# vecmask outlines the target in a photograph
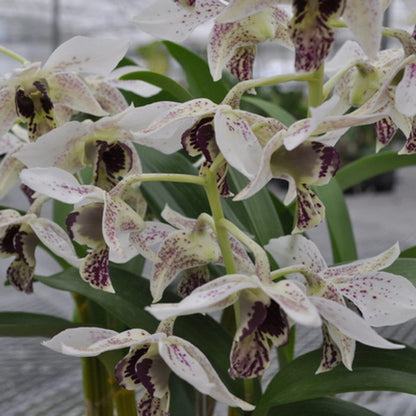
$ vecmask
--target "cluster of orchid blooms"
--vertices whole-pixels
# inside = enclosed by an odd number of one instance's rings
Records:
[[[323,354],[317,372],[329,371],[340,363],[352,370],[356,341],[379,348],[403,348],[384,339],[372,327],[400,324],[416,316],[416,289],[406,278],[381,271],[393,263],[400,253],[397,244],[379,256],[329,268],[316,246],[301,234],[323,222],[326,209],[311,187],[327,184],[338,169],[339,157],[335,144],[351,126],[376,124],[377,150],[388,144],[398,128],[408,138],[400,153],[413,153],[416,148],[416,35],[382,27],[382,16],[390,1],[320,0],[293,0],[293,16],[275,0],[156,0],[134,19],[140,28],[153,35],[181,42],[199,25],[211,19],[214,23],[209,36],[208,61],[213,79],[219,80],[224,67],[240,80],[219,105],[204,97],[185,102],[158,102],[140,107],[129,106],[120,89],[144,95],[155,93],[155,87],[138,81],[119,80],[121,76],[138,69],[130,66],[114,69],[127,52],[127,43],[116,40],[75,37],[58,47],[44,64],[22,60],[22,66],[0,80],[0,149],[4,155],[0,167],[0,196],[4,196],[20,180],[31,206],[25,215],[11,208],[0,211],[0,255],[14,258],[7,272],[7,280],[20,291],[31,293],[35,264],[35,247],[40,243],[80,271],[80,276],[95,289],[113,293],[109,262],[124,263],[140,255],[153,264],[149,285],[154,303],[146,309],[162,322],[154,334],[138,328],[119,333],[103,328],[68,329],[43,344],[50,348],[72,356],[94,356],[109,350],[131,347],[129,352],[116,366],[115,373],[119,383],[127,389],[146,388],[137,408],[140,415],[166,415],[169,410],[168,376],[171,370],[197,389],[219,401],[249,411],[254,407],[229,392],[204,354],[189,342],[172,334],[176,316],[217,311],[233,305],[236,312],[236,329],[230,354],[229,374],[233,378],[260,378],[270,363],[271,347],[287,344],[291,327],[296,324],[323,328]],[[295,222],[292,235],[273,239],[263,248],[218,212],[202,213],[197,219],[186,217],[166,206],[161,223],[146,214],[146,201],[139,188],[143,181],[181,181],[203,186],[211,200],[227,197],[242,201],[266,186],[273,177],[289,182],[284,204],[296,201]],[[316,76],[327,77],[316,106],[310,108],[309,117],[287,126],[275,119],[239,109],[241,96],[259,86],[289,80],[313,82]],[[143,173],[136,143],[170,154],[182,149],[192,156],[200,156],[199,176]],[[257,45],[271,39],[294,51],[296,72],[263,79],[252,78]],[[67,230],[40,215],[42,205],[50,198],[75,206],[66,221]],[[334,28],[348,26],[357,40],[345,42],[329,62],[325,62],[334,40]],[[233,194],[226,180],[229,165],[248,177],[249,185]],[[176,281],[182,300],[174,304],[159,303],[166,288]],[[378,51],[382,33],[400,40],[402,48]],[[225,266],[225,275],[211,280],[208,264]],[[82,183],[78,172],[86,166],[92,166],[92,183]],[[72,242],[89,247],[86,256],[79,259]],[[76,122],[73,117],[78,112],[95,117]],[[280,268],[271,270],[270,255]]]

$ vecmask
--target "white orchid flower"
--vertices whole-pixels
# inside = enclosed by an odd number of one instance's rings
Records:
[[[156,261],[157,257],[150,247],[156,244],[166,237],[171,228],[167,225],[155,222],[145,222],[142,218],[123,198],[123,193],[107,192],[100,188],[92,185],[80,185],[76,179],[68,172],[58,168],[35,168],[23,170],[21,174],[22,182],[37,192],[66,203],[75,204],[75,209],[67,218],[67,224],[71,237],[81,244],[85,244],[92,249],[80,265],[80,273],[82,278],[92,286],[110,292],[114,291],[112,286],[108,268],[108,262],[124,263],[139,254]]]
[[[162,213],[162,217],[170,224],[176,228],[164,239],[157,252],[158,259],[153,266],[150,287],[154,302],[158,302],[162,297],[164,291],[180,272],[189,270],[186,281],[182,286],[186,285],[186,292],[191,292],[200,285],[201,281],[200,269],[194,269],[209,264],[224,264],[217,238],[213,230],[206,220],[206,213],[195,220],[183,216],[166,206]],[[241,272],[254,272],[254,266],[243,245],[230,234],[230,242],[237,268]]]
[[[139,402],[137,408],[139,416],[151,415],[160,416],[168,415],[170,393],[168,383],[170,372],[174,372],[178,376],[186,381],[200,392],[232,407],[239,407],[244,410],[253,410],[254,406],[240,399],[229,392],[204,354],[196,347],[189,342],[172,334],[173,321],[164,321],[159,326],[156,333],[151,334],[141,329],[132,329],[119,333],[111,330],[99,328],[80,328],[65,330],[50,340],[43,343],[46,347],[64,354],[80,357],[87,357],[96,356],[106,351],[130,347],[129,353],[116,365],[115,374],[118,381],[124,388],[131,390],[137,389],[141,384],[146,390]]]
[[[35,254],[36,247],[40,241],[54,253],[64,259],[70,264],[76,267],[80,265],[81,259],[78,258],[70,239],[63,229],[53,222],[45,218],[40,218],[32,209],[25,215],[21,215],[17,211],[10,209],[0,210],[0,257],[9,257],[14,256],[15,258],[9,267],[6,273],[6,278],[14,287],[21,291],[28,293],[33,292],[33,286],[32,279],[36,265]]]
[[[281,346],[288,342],[289,326],[286,315],[294,321],[309,326],[319,326],[322,322],[316,309],[306,296],[303,290],[294,282],[286,280],[275,283],[270,278],[269,262],[266,255],[262,249],[256,255],[256,272],[252,274],[233,274],[223,276],[204,284],[196,289],[181,301],[175,304],[156,304],[146,309],[156,317],[160,319],[197,313],[206,313],[223,309],[238,302],[239,319],[230,354],[230,373],[232,377],[250,378],[260,376],[270,364],[270,345]]]
[[[332,267],[328,266],[314,243],[302,236],[297,235],[272,239],[266,247],[282,268],[297,264],[303,268],[302,274],[289,275],[289,280],[294,281],[306,289],[309,298],[319,311],[324,321],[324,353],[318,372],[330,370],[342,361],[347,368],[351,369],[355,348],[355,341],[379,348],[393,349],[402,347],[389,342],[380,337],[370,326],[395,325],[416,317],[416,288],[405,278],[385,272],[378,271],[390,266],[400,253],[397,244],[388,250],[375,257]],[[353,305],[352,310],[348,308],[345,298]]]
[[[99,116],[107,114],[98,103],[88,86],[82,78],[83,75],[93,74],[105,76],[111,72],[126,53],[128,46],[126,42],[117,40],[92,38],[77,36],[60,45],[42,66],[40,62],[29,63],[0,79],[0,119],[1,123],[0,136],[6,133],[15,121],[19,118],[28,123],[29,136],[33,140],[57,126],[55,112],[56,106],[63,106],[75,110]]]

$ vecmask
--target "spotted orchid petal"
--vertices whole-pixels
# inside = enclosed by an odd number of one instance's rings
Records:
[[[102,200],[104,191],[92,185],[80,185],[78,181],[70,173],[58,168],[50,167],[52,168],[33,168],[23,170],[20,175],[22,182],[37,192],[41,193],[55,199],[68,203],[76,204],[82,201],[86,198]]]
[[[171,335],[164,340],[159,341],[159,353],[171,370],[202,393],[208,395],[221,402],[233,407],[239,407],[244,410],[253,410],[254,406],[236,397],[229,392],[204,354],[197,348],[186,340]]]
[[[258,287],[258,282],[254,278],[243,275],[227,275],[213,280],[198,288],[180,302],[176,304],[156,304],[146,308],[150,313],[160,320],[175,316],[187,315],[197,313],[205,313],[217,310],[222,309],[234,303],[237,299],[237,293],[241,290]]]
[[[331,47],[334,40],[334,30],[327,24],[330,19],[339,17],[344,10],[345,0],[335,0],[330,2],[319,0],[294,0],[293,5],[294,15],[290,23],[289,32],[295,47],[295,67],[297,71],[317,71],[329,53]]]
[[[197,288],[208,282],[210,279],[210,273],[208,267],[204,266],[199,266],[183,271],[183,276],[177,287],[177,291],[180,296],[184,298],[193,292]]]
[[[230,109],[219,109],[216,113],[214,118],[216,142],[218,146],[228,163],[249,178],[253,177],[257,171],[261,158],[262,149],[256,137],[247,122],[237,112]]]
[[[65,72],[92,73],[100,75],[105,75],[109,74],[126,54],[128,47],[128,43],[122,40],[110,39],[94,38],[82,36],[76,36],[61,44],[49,57],[42,68],[49,72]]]
[[[2,198],[18,181],[20,173],[25,166],[22,162],[15,157],[16,153],[10,153],[3,157],[0,163],[0,198]]]
[[[413,118],[412,127],[411,131],[407,139],[405,144],[402,148],[398,153],[401,154],[411,154],[416,152],[416,118]]]
[[[132,329],[119,333],[109,329],[90,327],[79,327],[81,328],[68,329],[63,331],[49,340],[41,344],[55,351],[68,355],[79,357],[89,357],[96,356],[104,352],[122,348],[129,347],[133,345],[144,344],[151,342],[153,338],[147,331],[140,329]]]
[[[380,47],[383,12],[383,5],[381,0],[369,0],[365,2],[357,0],[346,0],[345,5],[345,9],[342,16],[364,50],[369,57],[375,58]],[[371,21],[371,25],[367,23]]]
[[[288,280],[284,280],[276,283],[263,284],[262,288],[267,295],[276,302],[289,317],[295,321],[303,325],[316,327],[321,325],[321,320],[315,307],[311,303],[306,295],[305,291],[298,286],[295,282]]]
[[[414,117],[416,114],[416,63],[409,63],[405,68],[404,72],[403,77],[397,86],[396,90],[395,99],[395,105],[398,111],[403,114],[410,117]]]
[[[310,299],[324,319],[339,329],[342,333],[348,337],[364,344],[378,348],[391,349],[399,349],[404,348],[404,346],[392,343],[383,338],[374,331],[366,321],[353,311],[338,303],[321,297],[312,296]]]
[[[223,3],[218,0],[196,0],[193,5],[180,4],[183,2],[167,0],[157,0],[149,7],[133,18],[133,22],[137,24],[142,30],[156,37],[166,39],[177,42],[180,42],[187,38],[193,30],[201,24],[216,17],[221,12],[224,7]]]
[[[306,269],[316,273],[326,270],[328,267],[321,253],[313,242],[300,235],[294,235],[292,236],[285,236],[275,239],[271,239],[265,248],[275,259],[281,268],[283,268],[294,265],[302,265]]]
[[[214,81],[221,79],[221,72],[230,60],[235,61],[237,57],[244,58],[244,63],[243,68],[233,72],[233,75],[239,75],[240,80],[250,79],[251,75],[255,52],[251,49],[245,49],[242,54],[242,48],[251,47],[263,42],[268,39],[275,39],[284,45],[290,47],[292,46],[287,27],[288,21],[288,17],[284,11],[277,8],[268,8],[251,15],[247,16],[240,20],[226,23],[215,23],[210,35],[207,52],[210,71]],[[240,67],[235,62],[231,62],[231,67]]]
[[[388,117],[384,118],[380,120],[375,123],[376,141],[376,150],[377,152],[389,144],[391,140],[397,131],[397,127],[389,115]]]
[[[7,133],[10,128],[17,117],[14,100],[15,100],[15,88],[14,88],[6,84],[2,85],[0,83],[0,118],[1,122],[0,127],[0,137]]]
[[[210,263],[218,263],[220,259],[221,253],[219,246],[212,231],[209,226],[201,221],[196,221],[192,230],[188,231],[179,230],[172,233],[164,240],[157,254],[159,260],[154,264],[152,273],[151,286],[151,290],[154,302],[159,301],[166,287],[170,284],[180,271]]]

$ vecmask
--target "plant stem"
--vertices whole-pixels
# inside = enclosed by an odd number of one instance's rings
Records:
[[[7,56],[21,63],[21,64],[25,64],[30,62],[20,55],[1,45],[0,46],[0,53],[2,53]]]
[[[113,396],[115,403],[117,411],[117,416],[137,416],[136,400],[134,391],[121,388],[117,386],[117,383],[114,379],[113,388]]]
[[[306,74],[288,73],[290,74],[285,74],[274,76],[257,79],[254,79],[243,81],[237,84],[231,89],[223,100],[223,104],[227,104],[234,108],[238,108],[242,95],[247,91],[253,88],[257,87],[277,84],[292,81],[309,81],[313,78],[313,74],[308,73]]]
[[[312,78],[308,82],[309,95],[308,98],[308,105],[309,109],[312,107],[316,107],[320,105],[323,101],[324,97],[323,91],[324,71],[324,65],[321,66],[317,71],[312,74]]]

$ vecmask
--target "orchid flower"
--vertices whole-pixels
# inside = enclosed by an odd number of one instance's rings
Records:
[[[139,416],[151,415],[162,416],[169,414],[170,393],[168,383],[169,376],[171,371],[186,381],[202,393],[211,396],[216,400],[233,407],[239,407],[244,410],[253,410],[254,406],[240,399],[229,392],[204,354],[196,347],[189,342],[179,337],[172,335],[173,320],[168,320],[160,323],[155,334],[151,334],[141,329],[130,329],[121,333],[101,328],[80,328],[65,330],[50,340],[42,343],[47,347],[63,354],[81,357],[97,356],[103,352],[130,347],[129,353],[116,365],[115,375],[119,383],[126,389],[133,390],[142,385],[146,390],[138,404],[137,410]]]
[[[114,291],[112,286],[108,268],[109,262],[123,263],[140,254],[155,261],[157,257],[150,247],[157,243],[166,237],[171,228],[164,224],[153,222],[145,222],[142,218],[123,198],[123,192],[107,192],[100,188],[92,185],[80,185],[76,179],[68,172],[61,169],[50,167],[52,168],[35,168],[23,170],[21,174],[22,182],[37,192],[66,203],[75,204],[75,210],[71,212],[67,218],[67,225],[72,239],[81,244],[85,244],[92,249],[87,255],[80,266],[80,276],[92,286],[110,292]]]
[[[45,218],[41,218],[37,215],[39,208],[39,201],[35,201],[32,205],[27,214],[23,215],[12,209],[7,209],[0,211],[0,257],[9,257],[14,256],[15,258],[9,267],[6,274],[7,279],[16,289],[30,294],[33,290],[33,286],[32,279],[36,265],[35,254],[36,246],[41,242],[55,254],[61,257],[73,266],[78,267],[81,261],[76,254],[70,239],[63,229],[53,222]]]
[[[308,299],[303,291],[296,283],[286,280],[275,283],[271,280],[268,260],[264,251],[260,249],[255,253],[256,259],[256,272],[251,274],[230,274],[215,279],[199,287],[177,304],[156,304],[146,309],[156,317],[160,319],[197,313],[205,313],[221,310],[233,304],[238,304],[239,319],[230,354],[230,373],[232,377],[250,378],[260,376],[270,364],[270,353],[271,345],[282,346],[288,341],[289,333],[289,325],[287,316],[294,321],[309,326],[319,326],[321,321],[316,309]]]
[[[88,164],[93,165],[93,184],[108,191],[114,187],[123,176],[141,173],[141,166],[138,154],[132,143],[133,135],[128,131],[118,126],[119,122],[134,109],[130,107],[115,116],[101,118],[95,122],[88,120],[82,122],[72,121],[65,124],[40,137],[36,142],[29,144],[13,155],[28,167],[59,167],[70,172],[75,173]]]
[[[26,62],[22,68],[17,69],[0,80],[0,119],[1,123],[0,136],[6,133],[15,121],[19,118],[28,124],[29,138],[33,140],[55,127],[57,123],[55,112],[57,106],[64,106],[76,111],[80,111],[98,116],[107,114],[99,104],[81,76],[85,74],[93,74],[105,76],[111,72],[127,51],[127,44],[118,40],[98,39],[77,36],[60,45],[50,56],[43,66],[38,62]]]
[[[163,218],[176,229],[164,239],[157,252],[158,259],[153,266],[150,287],[154,302],[158,302],[161,298],[164,291],[180,272],[188,271],[187,280],[181,282],[182,291],[191,292],[207,279],[198,267],[210,264],[223,264],[223,261],[218,241],[215,234],[208,221],[213,220],[204,213],[196,220],[187,218],[166,207],[161,214]],[[234,258],[239,272],[254,272],[254,267],[244,247],[233,236],[229,236]]]
[[[290,281],[297,281],[301,287],[305,287],[309,298],[319,311],[324,323],[323,331],[324,335],[323,357],[318,372],[328,371],[337,365],[342,361],[346,368],[351,369],[355,348],[355,340],[374,347],[393,349],[402,347],[384,340],[370,326],[395,325],[416,317],[416,288],[405,278],[385,272],[378,271],[389,266],[399,255],[398,244],[375,257],[333,267],[328,267],[317,247],[303,236],[297,235],[271,239],[266,248],[282,268],[300,264],[299,273],[288,276]]]

